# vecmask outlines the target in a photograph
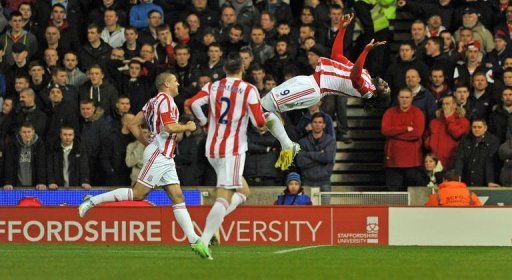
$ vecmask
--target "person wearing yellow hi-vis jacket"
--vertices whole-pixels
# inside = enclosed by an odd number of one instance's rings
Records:
[[[363,45],[367,44],[370,40],[374,39],[377,41],[390,41],[392,38],[392,29],[390,26],[390,21],[396,17],[396,0],[355,0],[354,4],[354,8],[359,19],[363,27]],[[386,71],[385,67],[389,64],[389,44],[378,47],[381,50],[371,53],[368,62],[368,70],[374,75],[383,75]]]

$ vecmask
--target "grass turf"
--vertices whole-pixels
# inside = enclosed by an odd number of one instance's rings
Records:
[[[482,247],[319,247],[279,254],[275,251],[297,248],[285,246],[225,246],[213,247],[214,261],[204,260],[193,254],[187,246],[123,245],[58,245],[36,244],[0,244],[0,279],[181,279],[365,279],[509,279],[512,274],[512,256],[510,248]]]

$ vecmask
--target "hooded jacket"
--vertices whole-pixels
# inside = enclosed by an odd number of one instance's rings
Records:
[[[90,66],[94,64],[98,64],[103,67],[101,69],[106,69],[106,63],[109,59],[109,57],[112,47],[106,43],[100,38],[100,44],[97,48],[93,48],[91,44],[88,42],[84,45],[82,47],[80,51],[79,62],[83,71],[87,71]]]
[[[79,96],[80,100],[87,99],[92,99],[95,103],[97,107],[101,107],[104,113],[107,117],[112,116],[115,109],[115,105],[117,101],[118,97],[118,93],[115,87],[109,83],[104,79],[99,87],[94,87],[90,81],[87,82],[80,87],[79,92]]]
[[[6,152],[5,159],[5,178],[4,185],[23,186],[19,176],[19,172],[27,172],[27,170],[21,170],[20,159],[21,154],[24,153],[27,157],[30,152],[30,164],[31,174],[23,174],[26,176],[31,176],[32,185],[23,187],[30,187],[39,184],[47,184],[46,155],[45,146],[41,139],[36,134],[29,144],[25,145],[18,133],[13,140],[8,143],[5,152]],[[28,160],[28,157],[23,160]]]
[[[17,42],[21,43],[26,46],[28,50],[28,54],[27,61],[38,52],[38,43],[36,37],[31,33],[24,30],[21,31],[21,35],[15,40],[11,34],[11,30],[9,30],[0,37],[0,44],[4,53],[3,57],[9,65],[14,64],[14,60],[12,56],[12,45]]]

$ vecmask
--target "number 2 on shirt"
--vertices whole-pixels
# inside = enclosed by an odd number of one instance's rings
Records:
[[[231,100],[227,97],[221,97],[221,106],[224,101],[226,103],[226,107],[224,111],[221,114],[218,122],[220,123],[218,124],[228,124],[229,119],[228,121],[226,118],[230,108],[231,102]]]

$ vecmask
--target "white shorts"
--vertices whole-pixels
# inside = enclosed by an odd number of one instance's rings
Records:
[[[208,160],[214,169],[217,175],[217,187],[222,187],[228,189],[235,189],[242,188],[242,183],[243,173],[245,162],[245,152],[237,156],[227,156],[223,158],[212,158],[208,157]]]
[[[172,158],[168,158],[163,155],[154,141],[146,147],[144,151],[143,158],[143,166],[136,181],[150,188],[154,188],[156,186],[165,186],[173,184],[180,184],[180,182],[177,174],[174,160]]]
[[[321,100],[322,96],[320,93],[320,89],[313,76],[297,76],[290,79],[275,87],[261,99],[262,106],[266,111],[273,112],[283,112],[311,107],[311,106],[316,104]]]

